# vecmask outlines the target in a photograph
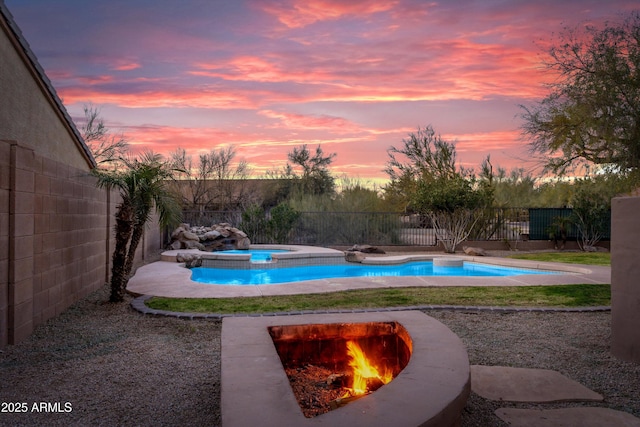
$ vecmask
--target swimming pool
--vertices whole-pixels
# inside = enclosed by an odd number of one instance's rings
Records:
[[[446,267],[442,266],[434,266],[433,261],[413,261],[400,264],[384,265],[348,264],[326,265],[311,265],[281,268],[235,269],[200,267],[192,268],[191,280],[201,283],[219,285],[233,285],[237,286],[274,284],[333,278],[368,277],[403,276],[453,276],[462,277],[466,276],[501,277],[528,274],[542,275],[547,274],[558,274],[558,272],[507,267],[466,262],[461,266]]]

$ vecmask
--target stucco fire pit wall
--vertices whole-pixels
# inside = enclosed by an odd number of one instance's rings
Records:
[[[222,328],[221,395],[222,427],[269,426],[379,426],[457,426],[470,391],[470,369],[466,350],[460,339],[443,324],[419,311],[398,311],[392,312],[294,315],[289,316],[229,317],[224,319]],[[268,329],[275,326],[314,324],[362,323],[369,322],[397,322],[405,328],[411,338],[413,348],[410,360],[397,377],[373,393],[330,412],[313,418],[305,418],[296,400]]]

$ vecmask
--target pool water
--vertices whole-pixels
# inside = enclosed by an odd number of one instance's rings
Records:
[[[289,252],[291,251],[280,249],[254,249],[244,250],[234,249],[232,250],[226,250],[219,252],[222,254],[251,254],[250,261],[253,262],[268,262],[272,260],[271,254],[276,253],[280,253]]]
[[[558,274],[555,272],[523,269],[465,262],[463,266],[457,267],[448,267],[434,266],[432,261],[418,261],[392,265],[343,264],[335,265],[317,265],[281,268],[249,269],[232,269],[201,267],[193,268],[191,280],[203,283],[221,285],[261,285],[333,278],[400,276],[470,276],[499,277],[529,274]]]

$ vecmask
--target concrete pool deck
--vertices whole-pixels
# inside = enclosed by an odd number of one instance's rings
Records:
[[[568,264],[509,259],[500,257],[474,257],[456,254],[455,258],[462,259],[466,262],[474,262],[512,267],[558,271],[564,274],[540,275],[522,275],[506,277],[446,277],[440,276],[336,278],[267,285],[215,285],[199,283],[191,280],[191,271],[182,264],[174,261],[159,261],[140,267],[129,281],[126,289],[133,294],[164,297],[189,298],[212,298],[268,296],[316,293],[373,288],[407,287],[466,286],[516,286],[582,284],[611,284],[611,268],[607,266],[599,266]],[[367,258],[373,263],[379,263],[385,260],[390,263],[395,263],[413,260],[428,260],[440,257],[451,258],[453,254],[421,254],[378,256]],[[163,259],[171,259],[171,253],[163,253]],[[318,248],[319,252],[327,253],[324,248]]]

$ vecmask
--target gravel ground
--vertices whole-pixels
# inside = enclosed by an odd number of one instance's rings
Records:
[[[581,406],[600,406],[630,413],[640,419],[640,365],[620,361],[610,354],[611,316],[609,312],[581,313],[541,313],[523,312],[507,314],[483,313],[432,312],[426,313],[445,324],[461,338],[466,345],[471,364],[546,369],[555,370],[604,396],[605,400],[599,403],[531,404],[516,404],[488,401],[472,393],[463,414],[463,427],[508,426],[493,414],[496,408],[505,407],[546,409]]]
[[[0,426],[90,426],[106,425],[179,426],[220,426],[220,321],[146,317],[132,310],[127,303],[116,305],[105,303],[108,293],[106,288],[96,292],[55,318],[37,328],[33,336],[23,343],[0,350],[0,410],[19,409],[26,403],[26,413],[0,412]],[[427,312],[458,334],[467,346],[471,363],[476,364],[553,369],[604,395],[605,402],[586,405],[601,406],[628,412],[640,418],[640,366],[619,361],[610,354],[610,313],[491,313]],[[463,415],[463,426],[505,426],[492,412],[501,406],[550,408],[581,405],[579,403],[552,405],[528,405],[491,402],[472,394]],[[37,412],[41,401],[56,412]]]

